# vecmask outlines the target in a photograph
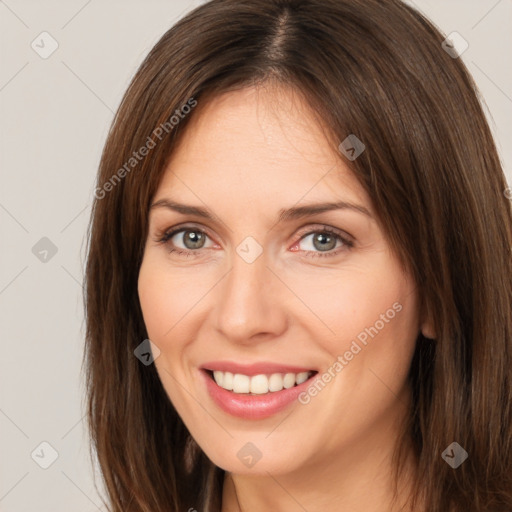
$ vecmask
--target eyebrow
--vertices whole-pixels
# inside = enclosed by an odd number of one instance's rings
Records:
[[[373,217],[369,210],[364,206],[344,201],[331,202],[312,204],[301,206],[292,207],[288,209],[280,209],[278,217],[278,222],[294,220],[330,211],[348,209],[365,215],[372,219]],[[167,199],[161,199],[152,204],[150,209],[157,208],[165,208],[186,215],[192,215],[212,220],[215,218],[208,209],[201,207],[183,204]]]

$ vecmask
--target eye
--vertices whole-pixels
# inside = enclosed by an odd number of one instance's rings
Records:
[[[299,241],[293,246],[292,250],[297,250],[304,251],[306,256],[317,257],[330,257],[338,255],[341,251],[350,249],[354,246],[354,242],[336,230],[325,225],[322,229],[314,231],[310,231],[301,237]]]
[[[290,250],[294,252],[303,252],[306,257],[332,257],[338,255],[340,252],[348,250],[354,246],[354,242],[350,240],[348,235],[343,235],[342,232],[327,226],[322,226],[321,229],[311,231],[311,229],[301,236],[298,242],[295,243]],[[182,226],[156,235],[155,241],[163,244],[169,247],[169,252],[182,256],[192,257],[201,255],[201,249],[205,249],[210,248],[214,245],[209,236],[204,230],[193,226]]]
[[[212,245],[206,245],[207,240],[209,240],[209,237],[205,231],[196,227],[181,227],[170,231],[165,232],[164,234],[157,237],[157,241],[164,244],[169,245],[169,252],[171,253],[175,252],[181,255],[194,255],[201,249],[210,247]]]

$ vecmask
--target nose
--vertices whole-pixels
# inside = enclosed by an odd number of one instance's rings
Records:
[[[286,307],[285,287],[268,266],[264,254],[260,255],[254,262],[249,263],[235,253],[233,259],[233,266],[219,285],[218,295],[214,298],[217,302],[215,320],[216,327],[222,336],[238,344],[251,344],[257,340],[272,339],[282,334],[286,329],[288,318]]]

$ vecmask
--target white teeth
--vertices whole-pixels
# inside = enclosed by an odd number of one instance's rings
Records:
[[[295,374],[291,373],[286,373],[288,374],[285,374],[283,381],[284,388],[288,389],[294,386],[296,381],[296,377]]]
[[[250,378],[250,392],[256,394],[263,394],[268,392],[269,386],[268,379],[266,375],[257,375]]]
[[[233,391],[236,393],[250,393],[250,377],[246,375],[240,374],[234,374],[233,381]]]
[[[276,373],[278,374],[272,374],[269,379],[269,391],[273,392],[277,391],[281,391],[283,388],[283,379],[282,374]]]
[[[219,386],[223,387],[224,377],[224,372],[218,371],[214,371],[213,374],[214,378],[216,382]]]
[[[256,394],[263,394],[280,391],[284,388],[287,389],[304,382],[315,372],[288,373],[284,374],[280,373],[276,373],[268,375],[262,374],[251,376],[216,370],[212,372],[216,384],[225,389],[236,393],[245,394],[249,393]]]
[[[308,372],[302,372],[298,374],[297,375],[296,379],[297,385],[298,385],[304,382],[308,379]]]
[[[227,390],[233,390],[233,374],[230,372],[219,372],[220,374],[224,373],[223,382],[222,387]]]

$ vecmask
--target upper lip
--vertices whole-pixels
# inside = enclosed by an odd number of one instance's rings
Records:
[[[206,370],[230,372],[234,374],[241,374],[251,376],[262,374],[287,373],[299,373],[311,371],[316,371],[311,368],[298,366],[278,364],[279,363],[261,361],[249,364],[242,364],[231,361],[214,361],[203,364],[202,368]]]

